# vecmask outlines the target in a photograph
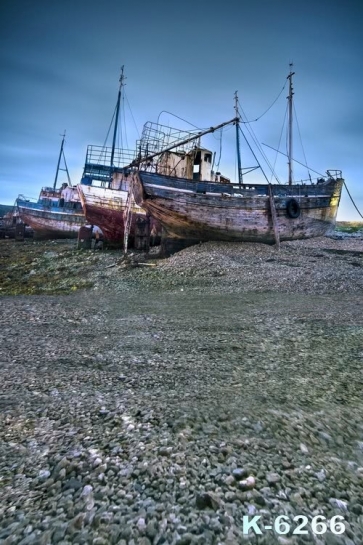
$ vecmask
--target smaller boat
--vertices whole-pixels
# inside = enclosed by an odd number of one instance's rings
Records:
[[[31,227],[34,231],[34,238],[40,239],[59,238],[77,238],[80,227],[85,224],[86,220],[84,215],[77,188],[72,186],[64,153],[65,133],[62,140],[53,187],[42,187],[38,200],[31,200],[20,194],[16,201],[16,205],[20,216],[23,222]],[[67,175],[68,182],[65,182],[57,189],[59,170],[64,170]],[[62,158],[64,163],[64,168],[60,167]]]
[[[13,208],[0,217],[0,238],[14,238],[20,240],[20,239],[29,238],[33,237],[34,233],[31,227],[23,223],[20,217],[19,212],[15,204]]]

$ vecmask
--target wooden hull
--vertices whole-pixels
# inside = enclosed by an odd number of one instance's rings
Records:
[[[172,237],[200,241],[220,240],[225,241],[241,241],[274,243],[275,239],[268,188],[268,184],[242,187],[210,182],[195,182],[191,180],[169,177],[146,172],[139,172],[134,175],[133,190],[135,201],[153,217],[159,221],[165,229],[168,237]],[[305,185],[271,185],[277,220],[277,224],[280,240],[290,240],[322,236],[334,229],[343,181],[343,179],[333,180],[319,184]],[[290,217],[287,212],[287,205],[290,199],[297,201],[299,206],[299,217],[295,218]]]
[[[17,199],[17,205],[20,216],[23,222],[31,227],[34,231],[35,238],[77,238],[80,227],[85,224],[85,217],[82,211],[67,211],[59,207],[52,208],[51,210],[40,205],[24,201]]]
[[[109,242],[116,244],[122,245],[124,239],[125,219],[125,215],[128,191],[84,185],[80,183],[77,187],[87,221],[93,225],[97,225],[103,232],[105,239]],[[131,210],[132,212],[130,238],[134,237],[136,220],[138,216],[146,217],[146,211],[133,202]],[[153,219],[150,226],[152,236],[160,236],[160,228]]]

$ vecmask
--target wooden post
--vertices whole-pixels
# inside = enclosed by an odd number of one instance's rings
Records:
[[[25,225],[22,223],[16,223],[15,226],[15,235],[14,237],[16,241],[24,241],[25,235]]]
[[[92,241],[92,227],[87,227],[86,225],[82,225],[84,226],[81,226],[78,232],[78,236],[77,249],[91,249]]]
[[[137,215],[135,222],[135,226],[134,245],[135,249],[140,251],[149,252],[150,248],[150,218],[146,216]]]
[[[278,226],[277,221],[277,217],[274,199],[272,192],[271,184],[268,185],[269,193],[270,208],[271,212],[272,222],[274,230],[275,240],[276,246],[279,251],[280,248],[280,240]]]

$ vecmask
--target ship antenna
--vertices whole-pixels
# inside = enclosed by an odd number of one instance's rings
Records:
[[[292,132],[293,124],[292,126],[293,118],[292,120],[293,102],[293,97],[294,93],[293,91],[292,76],[296,73],[292,71],[293,63],[290,63],[290,72],[287,78],[289,81],[289,85],[288,106],[289,119],[288,128],[288,185],[292,185],[293,172],[292,165]]]
[[[243,181],[242,172],[241,161],[240,146],[239,133],[240,127],[239,125],[240,117],[238,109],[238,91],[235,91],[234,97],[235,101],[235,106],[234,106],[236,114],[236,149],[237,153],[238,171],[238,177],[239,185],[242,185]]]

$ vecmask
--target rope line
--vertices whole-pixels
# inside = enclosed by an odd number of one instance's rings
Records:
[[[262,118],[274,105],[277,101],[281,95],[285,88],[287,83],[285,81],[284,85],[276,98],[273,102],[265,112],[255,119],[252,120],[242,121],[242,123],[250,123],[255,122]]]
[[[268,184],[269,182],[265,173],[254,152],[247,139],[240,126],[239,129],[247,144],[251,152],[259,166],[260,169],[267,182]]]
[[[271,171],[276,180],[279,184],[281,183],[278,178],[276,173],[269,160],[263,150],[261,145],[258,140],[252,128],[248,122],[246,122],[246,128],[250,136],[259,152],[266,163],[268,167]],[[245,140],[256,160],[268,183],[269,182],[261,166],[261,165],[253,151],[240,126],[240,130]],[[238,100],[237,107],[239,116],[240,109],[245,118],[246,116]]]
[[[280,134],[280,136],[277,149],[278,150],[280,147],[281,142],[284,129],[287,116],[287,114],[288,106],[286,105],[285,113],[283,123]],[[276,151],[274,164],[273,167],[273,171],[271,172],[271,176],[270,183],[272,183],[272,178],[274,174],[273,174],[275,170],[276,164],[277,163],[278,151],[277,151]]]
[[[363,216],[356,205],[349,191],[345,181],[343,182],[347,192],[351,200],[353,205],[360,216],[361,217],[363,218]]]
[[[220,138],[219,155],[218,161],[216,163],[216,170],[219,171],[221,158],[222,154],[222,145],[223,131],[223,127],[219,132]]]
[[[130,104],[126,94],[125,89],[123,95],[125,99],[131,114],[132,120],[133,118],[134,125],[136,129],[137,135],[138,133],[138,137],[140,140],[140,134],[134,118]]]
[[[300,142],[301,147],[303,152],[304,160],[306,165],[308,164],[301,136],[300,128],[296,111],[295,106],[295,104],[293,104],[294,112],[294,114],[298,131]],[[307,166],[307,170],[309,178],[311,178],[309,169]]]
[[[64,150],[63,148],[62,152],[65,168],[69,185],[72,187],[72,184],[68,169],[68,168],[65,156]]]
[[[171,112],[163,110],[163,111],[160,112],[158,116],[158,120],[157,123],[159,123],[159,119],[162,113],[166,113],[173,116],[190,125],[199,131],[205,130],[196,126],[190,122],[186,120]]]

